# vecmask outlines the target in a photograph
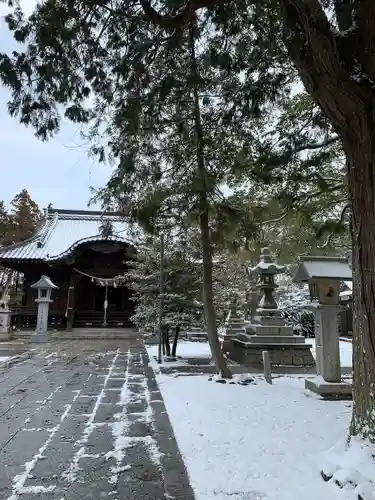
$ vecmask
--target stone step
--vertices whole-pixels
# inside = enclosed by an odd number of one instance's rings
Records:
[[[286,326],[272,326],[258,325],[254,325],[254,329],[257,335],[272,336],[293,336],[293,331],[292,327]]]
[[[248,337],[248,343],[255,344],[305,344],[305,337],[301,336],[277,336],[257,335],[253,335]]]

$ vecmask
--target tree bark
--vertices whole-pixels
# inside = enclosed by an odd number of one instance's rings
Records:
[[[172,347],[172,351],[171,353],[172,357],[176,357],[177,348],[179,336],[180,330],[180,325],[177,325],[175,328],[175,333]]]
[[[283,0],[284,13],[285,41],[288,51],[296,66],[307,91],[314,97],[340,137],[347,159],[347,171],[352,210],[354,300],[353,309],[353,390],[354,406],[351,433],[375,442],[375,262],[375,118],[373,111],[375,94],[370,82],[375,69],[375,56],[370,67],[368,55],[369,45],[375,33],[371,33],[361,46],[365,54],[361,57],[361,47],[356,44],[356,32],[350,48],[345,36],[333,33],[319,0]],[[375,21],[374,3],[364,0],[360,8],[359,22],[363,23],[362,36]],[[368,21],[364,22],[366,6],[369,10]],[[375,54],[373,45],[371,54]]]
[[[164,326],[163,331],[163,335],[165,350],[165,355],[169,357],[171,354],[169,339],[169,328],[166,326]]]
[[[201,238],[203,269],[203,291],[204,307],[208,340],[217,371],[223,378],[230,378],[233,376],[227,366],[226,361],[223,355],[217,333],[216,314],[214,306],[213,287],[213,275],[212,254],[211,239],[209,223],[209,202],[207,193],[208,189],[204,154],[203,137],[198,86],[198,70],[196,61],[195,46],[195,23],[193,20],[189,26],[189,32],[192,81],[193,81],[194,119],[194,126],[196,138],[196,156],[198,171],[198,175],[200,180],[199,201],[199,206],[200,210],[199,219]]]

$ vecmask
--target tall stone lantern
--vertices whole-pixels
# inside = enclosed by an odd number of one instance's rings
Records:
[[[54,301],[51,298],[51,291],[58,288],[51,280],[48,276],[42,275],[39,281],[30,286],[32,287],[30,288],[37,289],[38,293],[38,297],[34,300],[38,304],[37,323],[36,329],[29,342],[49,342],[48,325],[48,316],[50,303]]]
[[[311,346],[307,344],[303,336],[294,335],[292,327],[287,325],[274,297],[274,292],[278,286],[275,282],[275,276],[285,271],[285,266],[277,264],[269,248],[262,248],[260,262],[250,270],[259,277],[257,287],[261,292],[262,296],[257,309],[256,321],[246,325],[246,331],[239,333],[230,340],[233,345],[231,352],[232,359],[253,369],[263,368],[263,351],[268,351],[272,367],[289,367],[288,369],[307,371],[315,367],[315,362],[310,351]]]
[[[302,256],[300,260],[298,269],[294,278],[294,282],[303,282],[309,284],[311,303],[310,307],[314,313],[315,319],[315,332],[316,352],[317,378],[312,380],[306,379],[305,387],[323,396],[351,396],[351,384],[342,379],[341,372],[339,341],[338,314],[342,308],[340,304],[340,282],[352,280],[352,271],[349,266],[347,259],[343,258],[320,256]]]

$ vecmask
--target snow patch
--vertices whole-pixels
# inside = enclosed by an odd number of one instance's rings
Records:
[[[353,438],[348,446],[346,439],[342,438],[338,443],[331,448],[324,456],[324,461],[322,469],[322,475],[325,480],[336,484],[346,490],[351,490],[358,495],[362,496],[363,500],[375,500],[375,446],[368,442]]]
[[[31,461],[24,463],[24,470],[21,474],[14,476],[13,483],[12,494],[8,500],[15,498],[24,493],[39,493],[50,492],[55,489],[55,484],[48,487],[40,486],[25,487],[25,483],[27,479],[39,460],[44,458],[44,453],[55,435],[59,430],[63,422],[68,415],[73,405],[71,404],[65,406],[65,410],[61,416],[58,424],[53,428],[49,434],[49,436],[39,450],[34,456]],[[73,404],[78,397],[81,391],[77,391],[73,399]]]
[[[94,422],[97,412],[102,401],[105,395],[106,387],[108,381],[111,377],[114,370],[115,364],[119,356],[119,350],[117,350],[113,358],[107,374],[104,380],[103,387],[98,395],[92,412],[89,416],[87,423],[84,429],[82,438],[76,442],[77,445],[81,445],[79,449],[75,455],[67,470],[63,472],[62,477],[70,482],[76,482],[77,474],[79,470],[79,462],[85,453],[85,446],[89,438],[94,430],[97,426]]]
[[[319,498],[334,500],[358,500],[352,490],[340,489],[333,483],[323,481],[320,475],[323,453],[347,431],[351,414],[351,404],[341,401],[324,401],[304,390],[304,378],[292,377],[275,377],[271,386],[259,377],[256,385],[246,386],[223,384],[208,384],[205,376],[182,376],[177,378],[158,374],[159,387],[166,405],[179,447],[184,459],[197,500],[315,500]],[[368,476],[361,468],[356,467],[363,475]]]

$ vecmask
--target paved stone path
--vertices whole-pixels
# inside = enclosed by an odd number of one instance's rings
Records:
[[[73,341],[57,342],[37,350],[31,358],[9,368],[0,369],[0,500],[92,500],[108,498],[114,500],[150,500],[163,499],[190,500],[194,499],[166,411],[144,348],[138,340],[126,341]]]

